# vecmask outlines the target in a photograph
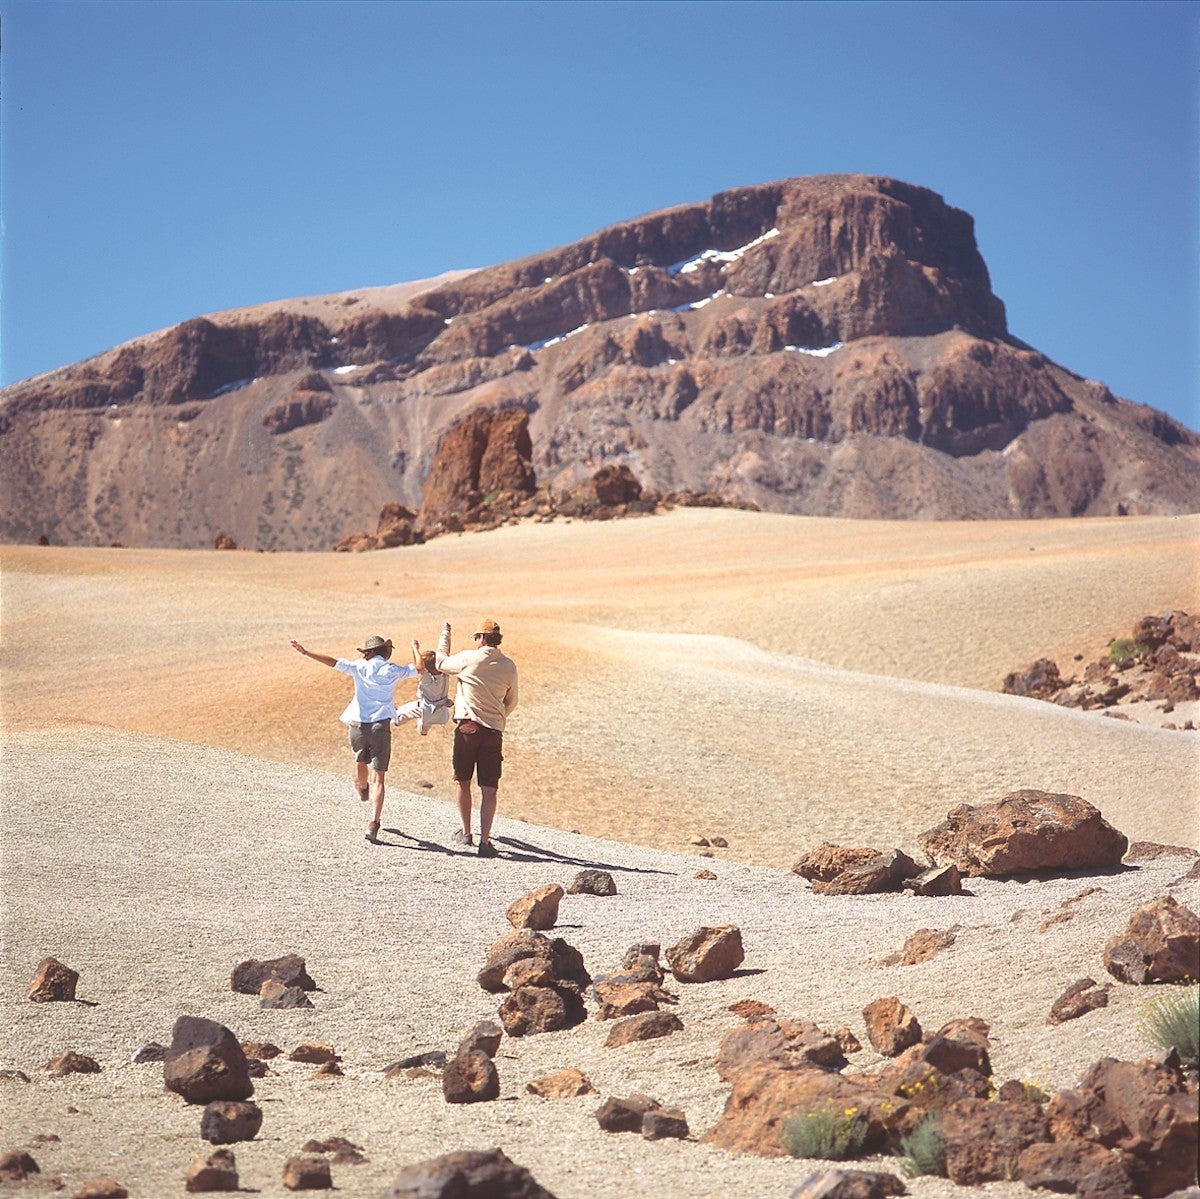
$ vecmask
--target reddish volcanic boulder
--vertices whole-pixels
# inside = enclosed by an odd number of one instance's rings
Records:
[[[553,927],[557,920],[559,904],[564,895],[563,888],[557,884],[548,884],[516,900],[508,908],[506,914],[510,924],[517,929],[545,930]]]
[[[1041,1108],[1031,1102],[1018,1101],[999,1103],[983,1099],[962,1099],[942,1109],[938,1118],[946,1159],[947,1175],[960,1186],[974,1186],[986,1182],[1015,1178],[1018,1161],[1025,1150],[1034,1143],[1051,1141],[1049,1123]]]
[[[773,1020],[759,1019],[739,1026],[725,1033],[718,1047],[715,1064],[718,1075],[727,1082],[751,1067],[767,1065],[780,1069],[815,1068],[838,1071],[847,1064],[841,1044],[810,1021]]]
[[[674,976],[678,981],[702,983],[730,977],[745,959],[740,930],[734,925],[699,928],[666,950],[666,958]]]
[[[1002,690],[1007,694],[1040,699],[1050,699],[1065,686],[1056,663],[1052,660],[1043,658],[1038,660],[1026,672],[1011,672],[1004,680]]]
[[[1168,896],[1142,906],[1134,913],[1125,931],[1109,940],[1104,949],[1104,964],[1109,973],[1122,982],[1138,984],[1200,979],[1200,916]]]
[[[877,999],[863,1008],[863,1015],[869,1039],[876,1051],[888,1057],[894,1057],[921,1040],[922,1031],[919,1023],[910,1009],[895,997]]]
[[[1104,820],[1098,809],[1079,797],[1033,790],[1012,792],[994,804],[977,807],[963,804],[953,809],[942,824],[918,836],[922,849],[939,865],[953,863],[963,875],[997,877],[1047,870],[1069,870],[1118,866],[1128,846],[1127,838]]]
[[[878,857],[882,851],[867,847],[845,847],[830,843],[823,843],[803,855],[792,867],[792,871],[813,882],[829,882],[851,867],[862,864]]]
[[[188,1102],[207,1104],[214,1100],[248,1100],[254,1089],[250,1076],[246,1057],[235,1035],[227,1028],[213,1021],[191,1016],[181,1016],[174,1024],[172,1040],[164,1061],[164,1084],[168,1090],[178,1093]]]
[[[33,1002],[74,1001],[79,974],[53,957],[47,957],[40,962],[28,990],[28,999]]]
[[[409,1165],[398,1173],[381,1199],[486,1199],[490,1196],[503,1196],[507,1199],[554,1199],[553,1194],[541,1186],[527,1169],[514,1163],[499,1148],[488,1151],[459,1151]]]

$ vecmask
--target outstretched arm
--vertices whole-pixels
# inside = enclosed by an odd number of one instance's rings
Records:
[[[291,640],[290,644],[296,651],[303,655],[331,668],[336,667],[337,658],[326,655],[310,651],[305,648],[296,640]]]
[[[424,669],[422,664],[420,647],[418,639],[413,638],[411,642],[412,657],[413,663],[419,673],[422,673]]]

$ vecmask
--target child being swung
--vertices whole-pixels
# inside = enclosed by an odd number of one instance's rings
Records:
[[[426,736],[430,726],[448,724],[453,705],[448,693],[449,677],[436,669],[436,656],[433,650],[421,652],[417,641],[413,640],[413,661],[418,672],[417,699],[397,708],[395,719],[397,727],[408,720],[416,719],[419,735]]]

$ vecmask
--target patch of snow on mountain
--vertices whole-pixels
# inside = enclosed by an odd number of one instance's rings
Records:
[[[557,344],[587,329],[590,325],[585,324],[563,334],[529,344],[524,347],[527,350],[534,352]]]
[[[786,346],[783,348],[787,351],[803,353],[814,357],[826,357],[843,347],[843,342],[838,342],[827,347],[817,348],[797,346]]]
[[[834,276],[812,282],[812,286],[819,287],[826,286],[836,282],[838,277]]]
[[[736,261],[752,249],[780,234],[779,228],[773,228],[740,248],[730,251],[705,250],[692,258],[669,266],[668,273],[673,277],[678,274],[690,273],[699,269],[704,262],[709,261],[725,264]]]

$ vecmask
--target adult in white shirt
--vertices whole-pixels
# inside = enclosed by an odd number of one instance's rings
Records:
[[[393,689],[399,681],[418,675],[414,666],[390,663],[394,643],[379,636],[370,636],[359,650],[363,657],[354,661],[309,651],[294,639],[289,644],[303,655],[352,677],[354,685],[354,695],[339,719],[348,726],[349,740],[356,762],[356,790],[361,800],[373,802],[373,815],[366,834],[368,840],[377,844],[385,793],[385,775],[390,763],[392,722],[396,714]]]

